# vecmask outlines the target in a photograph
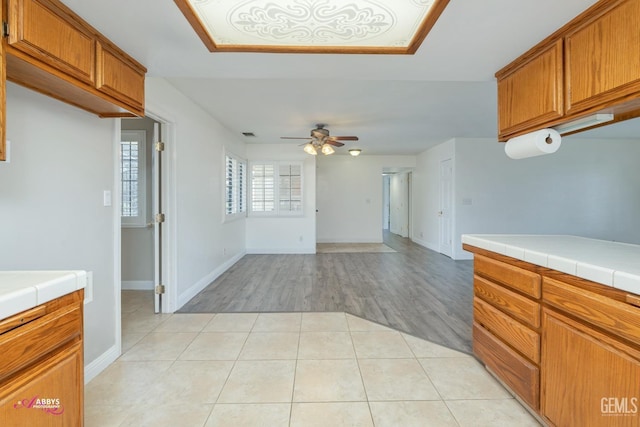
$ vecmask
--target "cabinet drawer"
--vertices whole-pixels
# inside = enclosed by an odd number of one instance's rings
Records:
[[[538,333],[530,329],[478,298],[474,296],[474,321],[480,324],[507,343],[516,350],[535,363],[539,363],[540,353],[540,337]]]
[[[10,31],[9,40],[10,46],[23,52],[33,58],[57,69],[64,73],[86,83],[93,84],[95,67],[95,36],[78,22],[75,16],[63,6],[47,0],[9,0]]]
[[[474,291],[475,295],[496,307],[536,329],[540,327],[540,304],[505,288],[481,277],[474,275]]]
[[[3,362],[0,366],[0,381],[5,378],[30,365],[40,358],[72,341],[80,341],[82,337],[82,309],[80,303],[69,306],[63,307],[38,319],[0,335],[0,353],[3,357]]]
[[[640,343],[640,308],[582,289],[573,286],[557,280],[545,277],[543,284],[543,300],[550,305],[603,329],[636,343]]]
[[[490,258],[476,254],[474,256],[474,272],[483,277],[491,279],[523,293],[537,299],[541,297],[541,277],[540,275],[506,263],[494,260]]]
[[[540,372],[539,368],[515,352],[478,324],[474,322],[473,329],[473,352],[508,386],[521,398],[534,409],[538,411],[540,399],[539,394]]]

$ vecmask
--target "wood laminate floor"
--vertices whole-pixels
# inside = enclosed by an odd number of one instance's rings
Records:
[[[471,352],[472,296],[472,261],[454,261],[445,256],[415,244],[408,239],[389,233],[384,233],[385,244],[398,251],[394,253],[333,253],[310,255],[246,255],[178,311],[185,313],[281,312],[346,312],[464,352]]]

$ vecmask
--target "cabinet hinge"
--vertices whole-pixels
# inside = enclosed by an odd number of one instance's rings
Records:
[[[155,294],[164,294],[165,292],[165,285],[160,284],[155,286]]]
[[[155,215],[155,221],[158,223],[164,223],[165,219],[165,214],[163,213],[159,213]]]
[[[165,149],[165,143],[163,142],[156,142],[155,145],[155,150],[159,152],[163,152]]]
[[[9,26],[8,22],[4,21],[2,23],[2,29],[3,37],[8,37],[9,35]]]

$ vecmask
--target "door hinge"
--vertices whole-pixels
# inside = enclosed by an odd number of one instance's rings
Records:
[[[164,223],[165,221],[165,214],[163,213],[159,213],[155,215],[155,219],[156,223]]]
[[[4,21],[2,23],[2,27],[3,37],[8,37],[9,35],[9,26],[8,22]]]
[[[165,285],[160,284],[155,286],[155,294],[164,294],[165,292]]]
[[[159,152],[163,152],[165,149],[165,143],[163,142],[156,142],[155,145],[155,150]]]

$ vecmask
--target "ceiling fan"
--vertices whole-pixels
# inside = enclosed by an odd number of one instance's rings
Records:
[[[346,141],[357,141],[360,139],[356,136],[330,136],[329,130],[325,128],[326,124],[317,124],[315,129],[310,130],[310,137],[281,137],[281,139],[302,139],[309,140],[309,142],[304,143],[304,151],[315,156],[319,151],[326,155],[333,154],[335,151],[332,146],[339,147],[345,145],[339,140]]]

